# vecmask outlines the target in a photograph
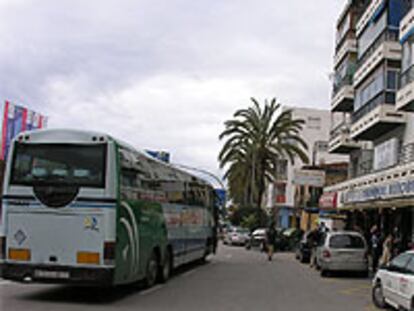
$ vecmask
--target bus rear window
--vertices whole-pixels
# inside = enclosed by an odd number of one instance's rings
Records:
[[[54,186],[65,185],[69,185],[82,187],[105,188],[106,144],[92,145],[70,144],[26,144],[16,143],[14,153],[11,174],[10,184],[27,186],[46,185]]]

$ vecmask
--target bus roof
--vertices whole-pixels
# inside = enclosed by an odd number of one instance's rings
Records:
[[[81,144],[86,143],[93,144],[95,143],[114,142],[123,148],[141,155],[145,157],[150,161],[154,162],[161,166],[167,167],[189,177],[194,180],[207,185],[211,185],[206,180],[177,167],[172,164],[161,161],[147,154],[147,152],[140,150],[121,140],[115,138],[111,135],[96,131],[92,131],[73,129],[39,129],[41,130],[27,131],[18,134],[14,141],[20,141],[26,143],[45,143],[56,144],[64,142],[65,143],[76,143]]]

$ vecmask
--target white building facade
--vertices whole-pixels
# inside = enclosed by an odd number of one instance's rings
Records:
[[[308,146],[307,154],[311,165],[325,164],[348,161],[349,156],[345,155],[332,154],[328,152],[328,143],[330,136],[330,132],[332,125],[331,114],[329,110],[293,107],[284,107],[284,110],[291,109],[293,119],[301,119],[305,121],[301,135]],[[285,228],[297,225],[301,206],[296,206],[295,201],[295,194],[297,182],[295,182],[295,172],[299,171],[304,164],[298,157],[293,164],[286,160],[281,160],[278,170],[278,177],[273,184],[269,185],[266,208],[275,213],[277,225],[281,227]]]

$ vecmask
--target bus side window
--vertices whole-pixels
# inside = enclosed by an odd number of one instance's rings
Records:
[[[138,174],[135,170],[126,168],[122,168],[121,171],[120,180],[121,185],[120,183],[121,198],[124,199],[137,199],[139,186]]]
[[[204,185],[194,182],[190,182],[192,183],[187,183],[187,193],[186,191],[187,197],[187,204],[190,205],[203,207],[207,206],[208,202],[206,187]]]
[[[166,181],[162,181],[161,184],[162,191],[164,191],[168,203],[175,204],[184,204],[186,203],[184,182],[183,182],[176,180],[170,180]]]

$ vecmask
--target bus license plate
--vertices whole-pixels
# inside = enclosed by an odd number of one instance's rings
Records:
[[[69,279],[70,277],[70,276],[69,272],[61,271],[55,271],[39,270],[35,270],[35,274],[34,272],[35,277],[39,278],[56,279]]]

